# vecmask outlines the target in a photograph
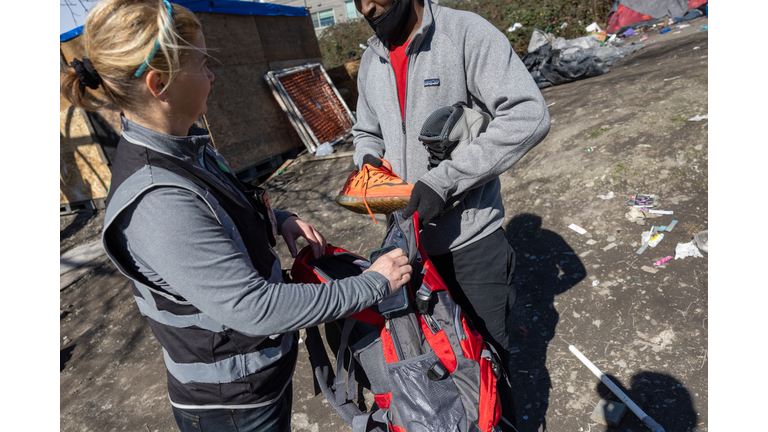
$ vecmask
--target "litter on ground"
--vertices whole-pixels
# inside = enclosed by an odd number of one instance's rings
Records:
[[[527,48],[528,52],[521,60],[534,79],[539,88],[544,88],[577,80],[601,75],[609,72],[612,65],[617,61],[646,46],[641,42],[634,42],[620,46],[605,40],[606,33],[602,32],[568,40],[535,28]],[[616,38],[610,40],[615,43]]]
[[[695,240],[691,240],[690,242],[686,243],[678,243],[675,249],[675,260],[684,258],[689,257],[703,257],[696,245]]]
[[[708,253],[708,230],[704,230],[699,232],[694,235],[694,241],[699,250],[704,251],[702,252]]]
[[[650,213],[648,210],[644,210],[636,207],[632,207],[625,215],[625,218],[632,222],[642,226],[645,225],[645,219],[656,218],[663,216],[659,214]]]
[[[660,204],[659,200],[658,195],[638,194],[630,197],[626,204],[631,206],[649,208],[658,207]]]
[[[677,220],[673,220],[669,225],[664,225],[657,227],[654,226],[651,228],[652,232],[655,228],[656,232],[671,232],[674,227],[678,221]]]
[[[663,432],[664,430],[658,423],[649,416],[639,407],[615,384],[598,368],[588,359],[573,345],[569,345],[569,350],[596,376],[601,380],[603,384],[627,406],[652,432]]]
[[[587,230],[579,226],[574,223],[573,223],[568,226],[568,227],[573,230],[580,234],[584,234],[588,231]]]

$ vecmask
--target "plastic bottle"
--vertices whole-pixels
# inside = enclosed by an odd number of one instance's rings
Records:
[[[318,146],[316,151],[315,156],[324,156],[331,155],[333,152],[333,147],[327,142],[326,142]]]
[[[699,232],[694,235],[694,239],[697,247],[703,252],[708,253],[708,230],[704,230]]]

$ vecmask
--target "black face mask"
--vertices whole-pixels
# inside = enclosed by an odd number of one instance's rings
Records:
[[[382,43],[393,43],[408,20],[410,13],[410,4],[411,0],[394,0],[392,6],[381,16],[376,21],[372,21],[366,17],[366,20],[373,29],[376,35]]]

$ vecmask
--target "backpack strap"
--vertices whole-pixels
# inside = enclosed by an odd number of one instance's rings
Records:
[[[496,349],[488,342],[483,342],[487,349],[483,349],[481,353],[481,357],[485,358],[491,362],[494,368],[494,372],[497,376],[498,379],[502,375],[510,389],[512,388],[510,380],[502,364],[501,358],[498,353]]]
[[[362,413],[353,401],[349,400],[338,403],[334,383],[335,375],[332,369],[331,364],[318,328],[316,327],[306,328],[307,334],[306,345],[310,360],[313,369],[317,384],[328,401],[346,423],[351,424],[353,418]]]
[[[378,421],[379,416],[384,416],[382,423],[387,423],[386,410],[381,414],[374,416],[370,413],[363,413],[352,398],[339,403],[337,397],[338,392],[344,395],[348,394],[344,388],[335,388],[335,375],[331,368],[331,363],[317,326],[306,329],[307,335],[306,345],[317,386],[335,410],[346,423],[351,425],[356,422],[366,429],[359,429],[364,432],[387,432],[374,423],[369,426],[368,417],[374,421]],[[336,355],[343,357],[343,350]],[[343,395],[340,399],[346,399]],[[354,380],[352,384],[354,390]],[[360,419],[356,420],[359,415]]]
[[[384,424],[391,426],[388,416],[388,409],[380,409],[378,410],[361,414],[353,418],[352,427],[354,432],[361,432],[380,431],[381,429],[374,422]]]
[[[340,343],[336,357],[336,375],[334,383],[337,404],[342,405],[347,401],[356,399],[356,390],[354,373],[355,365],[355,360],[350,354],[349,358],[350,362],[347,368],[348,374],[345,381],[344,366],[343,361],[348,348],[349,336],[355,323],[355,319],[347,318],[344,323]]]

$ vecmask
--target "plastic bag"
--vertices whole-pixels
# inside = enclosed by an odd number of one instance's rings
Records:
[[[675,260],[685,258],[690,256],[697,257],[703,257],[703,256],[696,246],[695,239],[690,242],[686,243],[678,243],[675,249]]]
[[[704,230],[699,232],[694,235],[694,241],[697,247],[703,252],[708,253],[708,230]]]
[[[326,142],[319,146],[318,146],[316,151],[315,156],[324,156],[331,155],[333,152],[333,148],[330,143]]]
[[[595,22],[594,22],[585,28],[585,30],[588,32],[598,31],[598,33],[601,29],[597,23]]]

